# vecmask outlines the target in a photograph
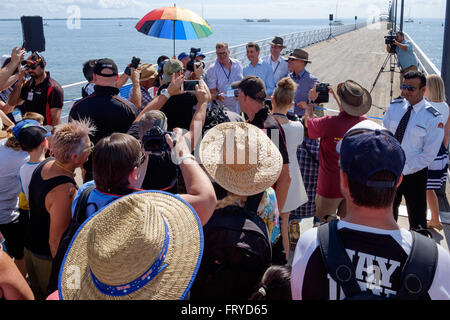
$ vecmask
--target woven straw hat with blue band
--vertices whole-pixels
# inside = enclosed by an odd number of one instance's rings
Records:
[[[203,250],[203,236],[201,224],[196,213],[188,203],[178,197],[168,193],[156,191],[144,191],[125,196],[113,202],[93,215],[80,227],[70,245],[64,259],[59,278],[60,299],[71,300],[168,300],[184,299],[197,273]]]

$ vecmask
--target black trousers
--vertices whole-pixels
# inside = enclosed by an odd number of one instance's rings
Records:
[[[407,208],[410,229],[416,229],[421,228],[426,229],[427,224],[426,217],[427,206],[426,195],[426,188],[428,167],[412,174],[403,176],[403,180],[398,189],[394,200],[393,211],[396,222],[398,218],[398,210],[403,196],[404,196]]]

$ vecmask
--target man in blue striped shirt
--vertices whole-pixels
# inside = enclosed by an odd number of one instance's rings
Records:
[[[243,68],[243,76],[257,76],[263,80],[266,88],[266,95],[271,96],[275,87],[273,71],[271,65],[259,58],[260,48],[258,44],[254,42],[249,42],[246,47],[247,53],[247,57],[250,62],[247,66]]]

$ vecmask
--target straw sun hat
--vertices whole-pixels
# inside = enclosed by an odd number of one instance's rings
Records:
[[[159,191],[143,191],[120,198],[90,217],[78,230],[68,249],[61,268],[59,279],[60,298],[67,300],[127,300],[131,299],[146,300],[165,300],[184,299],[195,277],[201,260],[203,248],[203,236],[201,224],[194,210],[185,201],[174,195]]]
[[[278,179],[281,172],[283,163],[281,154],[276,146],[262,130],[255,126],[247,123],[239,122],[227,122],[218,125],[209,130],[202,140],[200,146],[200,158],[204,167],[210,176],[220,185],[228,191],[238,195],[245,196],[253,195],[261,192],[272,186]]]

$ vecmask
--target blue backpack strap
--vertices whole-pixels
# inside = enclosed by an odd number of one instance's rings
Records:
[[[333,220],[318,227],[318,233],[319,245],[323,261],[326,267],[328,273],[336,283],[342,287],[346,297],[349,297],[362,292],[359,285],[356,281],[354,267],[348,256],[344,246],[338,234],[337,226],[338,220]]]
[[[397,299],[406,299],[411,300],[420,298],[427,293],[433,281],[437,265],[438,253],[438,249],[435,241],[414,231],[411,231],[413,240],[411,252],[402,271],[401,282],[401,287],[397,295]]]

